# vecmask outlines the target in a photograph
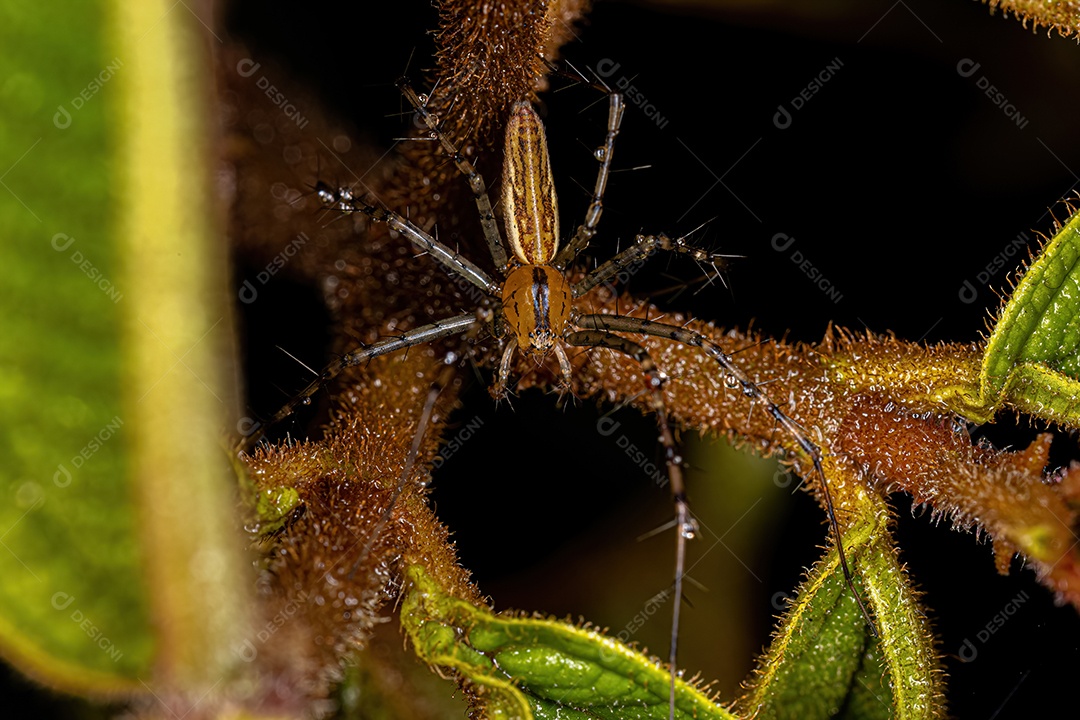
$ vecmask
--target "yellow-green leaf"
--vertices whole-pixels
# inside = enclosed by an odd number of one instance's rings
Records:
[[[219,441],[234,402],[225,380],[229,331],[220,222],[210,193],[213,155],[207,139],[205,96],[212,85],[198,49],[205,27],[182,5],[116,2],[13,4],[0,11],[0,104],[0,146],[4,153],[0,178],[0,308],[4,317],[0,341],[0,480],[5,491],[0,513],[0,652],[23,671],[53,686],[81,693],[143,692],[161,678],[215,682],[233,660],[227,640],[243,628],[243,567],[231,521],[233,480]]]
[[[670,675],[664,667],[608,636],[567,623],[537,618],[500,616],[446,594],[419,565],[411,565],[407,572],[410,585],[401,609],[402,623],[422,658],[432,664],[457,670],[481,690],[488,717],[564,718],[668,718]],[[678,678],[676,685],[676,718],[735,718],[698,689]]]
[[[970,395],[958,398],[957,411],[973,420],[986,423],[1005,404],[1044,419],[1074,426],[1080,424],[1080,274],[1080,214],[1073,213],[1045,246],[1024,274],[1001,312],[988,341],[982,364],[978,398]]]

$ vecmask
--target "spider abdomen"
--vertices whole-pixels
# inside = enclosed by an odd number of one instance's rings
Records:
[[[510,246],[517,260],[524,264],[540,264],[550,262],[558,250],[559,224],[557,199],[551,173],[549,154],[543,124],[530,103],[522,101],[514,104],[506,131],[503,180],[503,205],[504,221]]]
[[[503,286],[503,313],[508,326],[515,337],[518,346],[525,354],[545,354],[551,350],[555,342],[564,335],[570,316],[572,301],[571,286],[562,274],[551,265],[520,265],[511,271]]]

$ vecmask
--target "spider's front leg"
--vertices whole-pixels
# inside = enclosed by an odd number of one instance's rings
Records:
[[[483,177],[450,140],[438,127],[439,119],[427,110],[427,97],[418,95],[405,78],[400,78],[397,83],[399,89],[442,146],[445,152],[452,160],[460,173],[468,183],[479,213],[482,229],[493,261],[498,272],[504,273],[507,266],[507,255],[496,222],[492,206]]]
[[[687,255],[710,268],[719,276],[722,266],[730,256],[702,250],[687,243],[685,237],[671,238],[662,234],[645,236],[638,235],[634,244],[619,253],[593,270],[573,286],[573,294],[575,298],[582,296],[598,285],[606,282],[617,275],[626,268],[642,262],[660,250]]]
[[[619,133],[625,108],[622,95],[618,93],[610,93],[609,98],[609,114],[604,144],[597,149],[595,155],[600,164],[589,207],[584,220],[577,228],[573,237],[554,257],[553,262],[558,268],[566,268],[588,245],[591,239],[596,233],[603,207],[603,200],[611,170],[615,139]]]

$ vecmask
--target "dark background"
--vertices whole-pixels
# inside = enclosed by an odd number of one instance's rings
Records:
[[[1026,249],[981,280],[979,274],[1023,234],[1037,248],[1037,231],[1051,231],[1050,209],[1074,190],[1080,161],[1074,115],[1080,51],[1073,42],[1034,33],[974,2],[883,2],[730,11],[721,5],[699,12],[599,2],[563,55],[583,69],[606,59],[620,65],[609,80],[628,79],[664,120],[663,127],[630,101],[619,142],[595,256],[604,258],[640,231],[686,232],[707,223],[694,237],[703,245],[734,255],[722,287],[701,288],[692,262],[658,260],[630,286],[635,293],[717,323],[810,342],[820,339],[829,323],[930,342],[976,340]],[[479,418],[483,427],[436,475],[434,497],[439,517],[453,529],[463,561],[500,610],[510,607],[584,618],[618,633],[671,578],[670,532],[638,543],[635,538],[671,518],[670,499],[595,424],[606,409],[589,402],[561,410],[547,395],[527,394],[495,412],[483,381],[465,394],[459,424]],[[990,547],[927,516],[913,517],[905,497],[894,497],[902,559],[925,596],[947,662],[949,707],[957,718],[1028,717],[1057,706],[1080,662],[1080,623],[1073,608],[1061,608],[1018,562],[1008,578],[994,573]],[[690,475],[690,497],[708,532],[692,547],[693,575],[709,588],[688,587],[680,664],[717,678],[727,699],[768,639],[778,593],[791,592],[826,538],[823,512],[770,466],[745,466],[742,455],[715,462],[715,447],[690,455],[694,466],[713,469]],[[355,5],[238,2],[229,13],[229,26],[259,60],[276,58],[335,113],[386,144],[403,132],[394,80],[407,69],[418,80],[429,66],[435,13],[422,3],[397,3],[394,10]],[[542,97],[565,227],[583,215],[596,171],[591,152],[602,138],[606,107],[591,91],[579,88]],[[264,346],[290,349],[326,342],[316,291],[281,280],[245,321]],[[842,66],[781,130],[772,119],[831,62]],[[620,412],[620,432],[658,459],[653,420]],[[1002,446],[1027,444],[1038,428],[1006,419],[979,432]],[[670,608],[667,604],[631,638],[665,655]],[[252,378],[253,406],[284,402],[278,390],[296,378]],[[983,76],[1028,120],[1022,130],[976,86]],[[842,296],[833,302],[791,259],[797,250]],[[976,634],[1008,606],[1017,611],[985,642]],[[1054,451],[1059,463],[1075,454],[1075,437],[1061,436]],[[264,367],[265,350],[255,349],[248,359],[254,376]],[[777,252],[771,240],[780,232],[796,239],[790,248]],[[956,656],[967,639],[978,652],[970,663]],[[970,78],[956,71],[963,58],[980,65]],[[966,280],[977,290],[973,302],[960,299]],[[682,294],[659,291],[690,282]],[[730,569],[729,575],[714,575],[713,563]]]

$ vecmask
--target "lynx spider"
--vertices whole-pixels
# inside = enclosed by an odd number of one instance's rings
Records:
[[[618,333],[654,336],[698,348],[722,368],[725,385],[760,403],[809,457],[820,480],[831,530],[835,538],[845,578],[873,632],[873,623],[852,582],[818,446],[737,366],[729,355],[704,335],[682,327],[630,316],[582,313],[574,302],[618,274],[624,268],[662,250],[685,254],[715,268],[720,256],[689,246],[683,237],[673,239],[664,234],[637,236],[634,243],[572,284],[565,272],[596,233],[624,109],[622,95],[609,91],[609,109],[605,142],[595,153],[600,165],[588,211],[569,242],[560,249],[558,206],[543,123],[528,100],[513,103],[506,131],[502,185],[503,220],[513,257],[507,255],[483,178],[450,140],[438,130],[438,118],[426,109],[426,100],[402,78],[399,89],[470,186],[479,212],[484,236],[499,279],[495,278],[394,211],[368,204],[346,187],[333,189],[319,181],[315,189],[323,206],[348,214],[361,213],[386,224],[443,266],[445,272],[478,287],[501,312],[472,311],[424,325],[347,353],[326,367],[306,388],[273,416],[270,425],[286,418],[344,370],[380,356],[488,325],[496,337],[506,336],[492,394],[504,397],[516,351],[540,363],[551,353],[556,354],[565,390],[571,385],[572,371],[565,347],[603,348],[626,354],[641,366],[650,408],[657,417],[676,512],[677,542],[670,654],[669,717],[674,717],[677,639],[687,538],[693,538],[698,530],[687,503],[681,464],[661,393],[666,378],[642,345]],[[438,389],[433,389],[426,406],[426,418]]]

